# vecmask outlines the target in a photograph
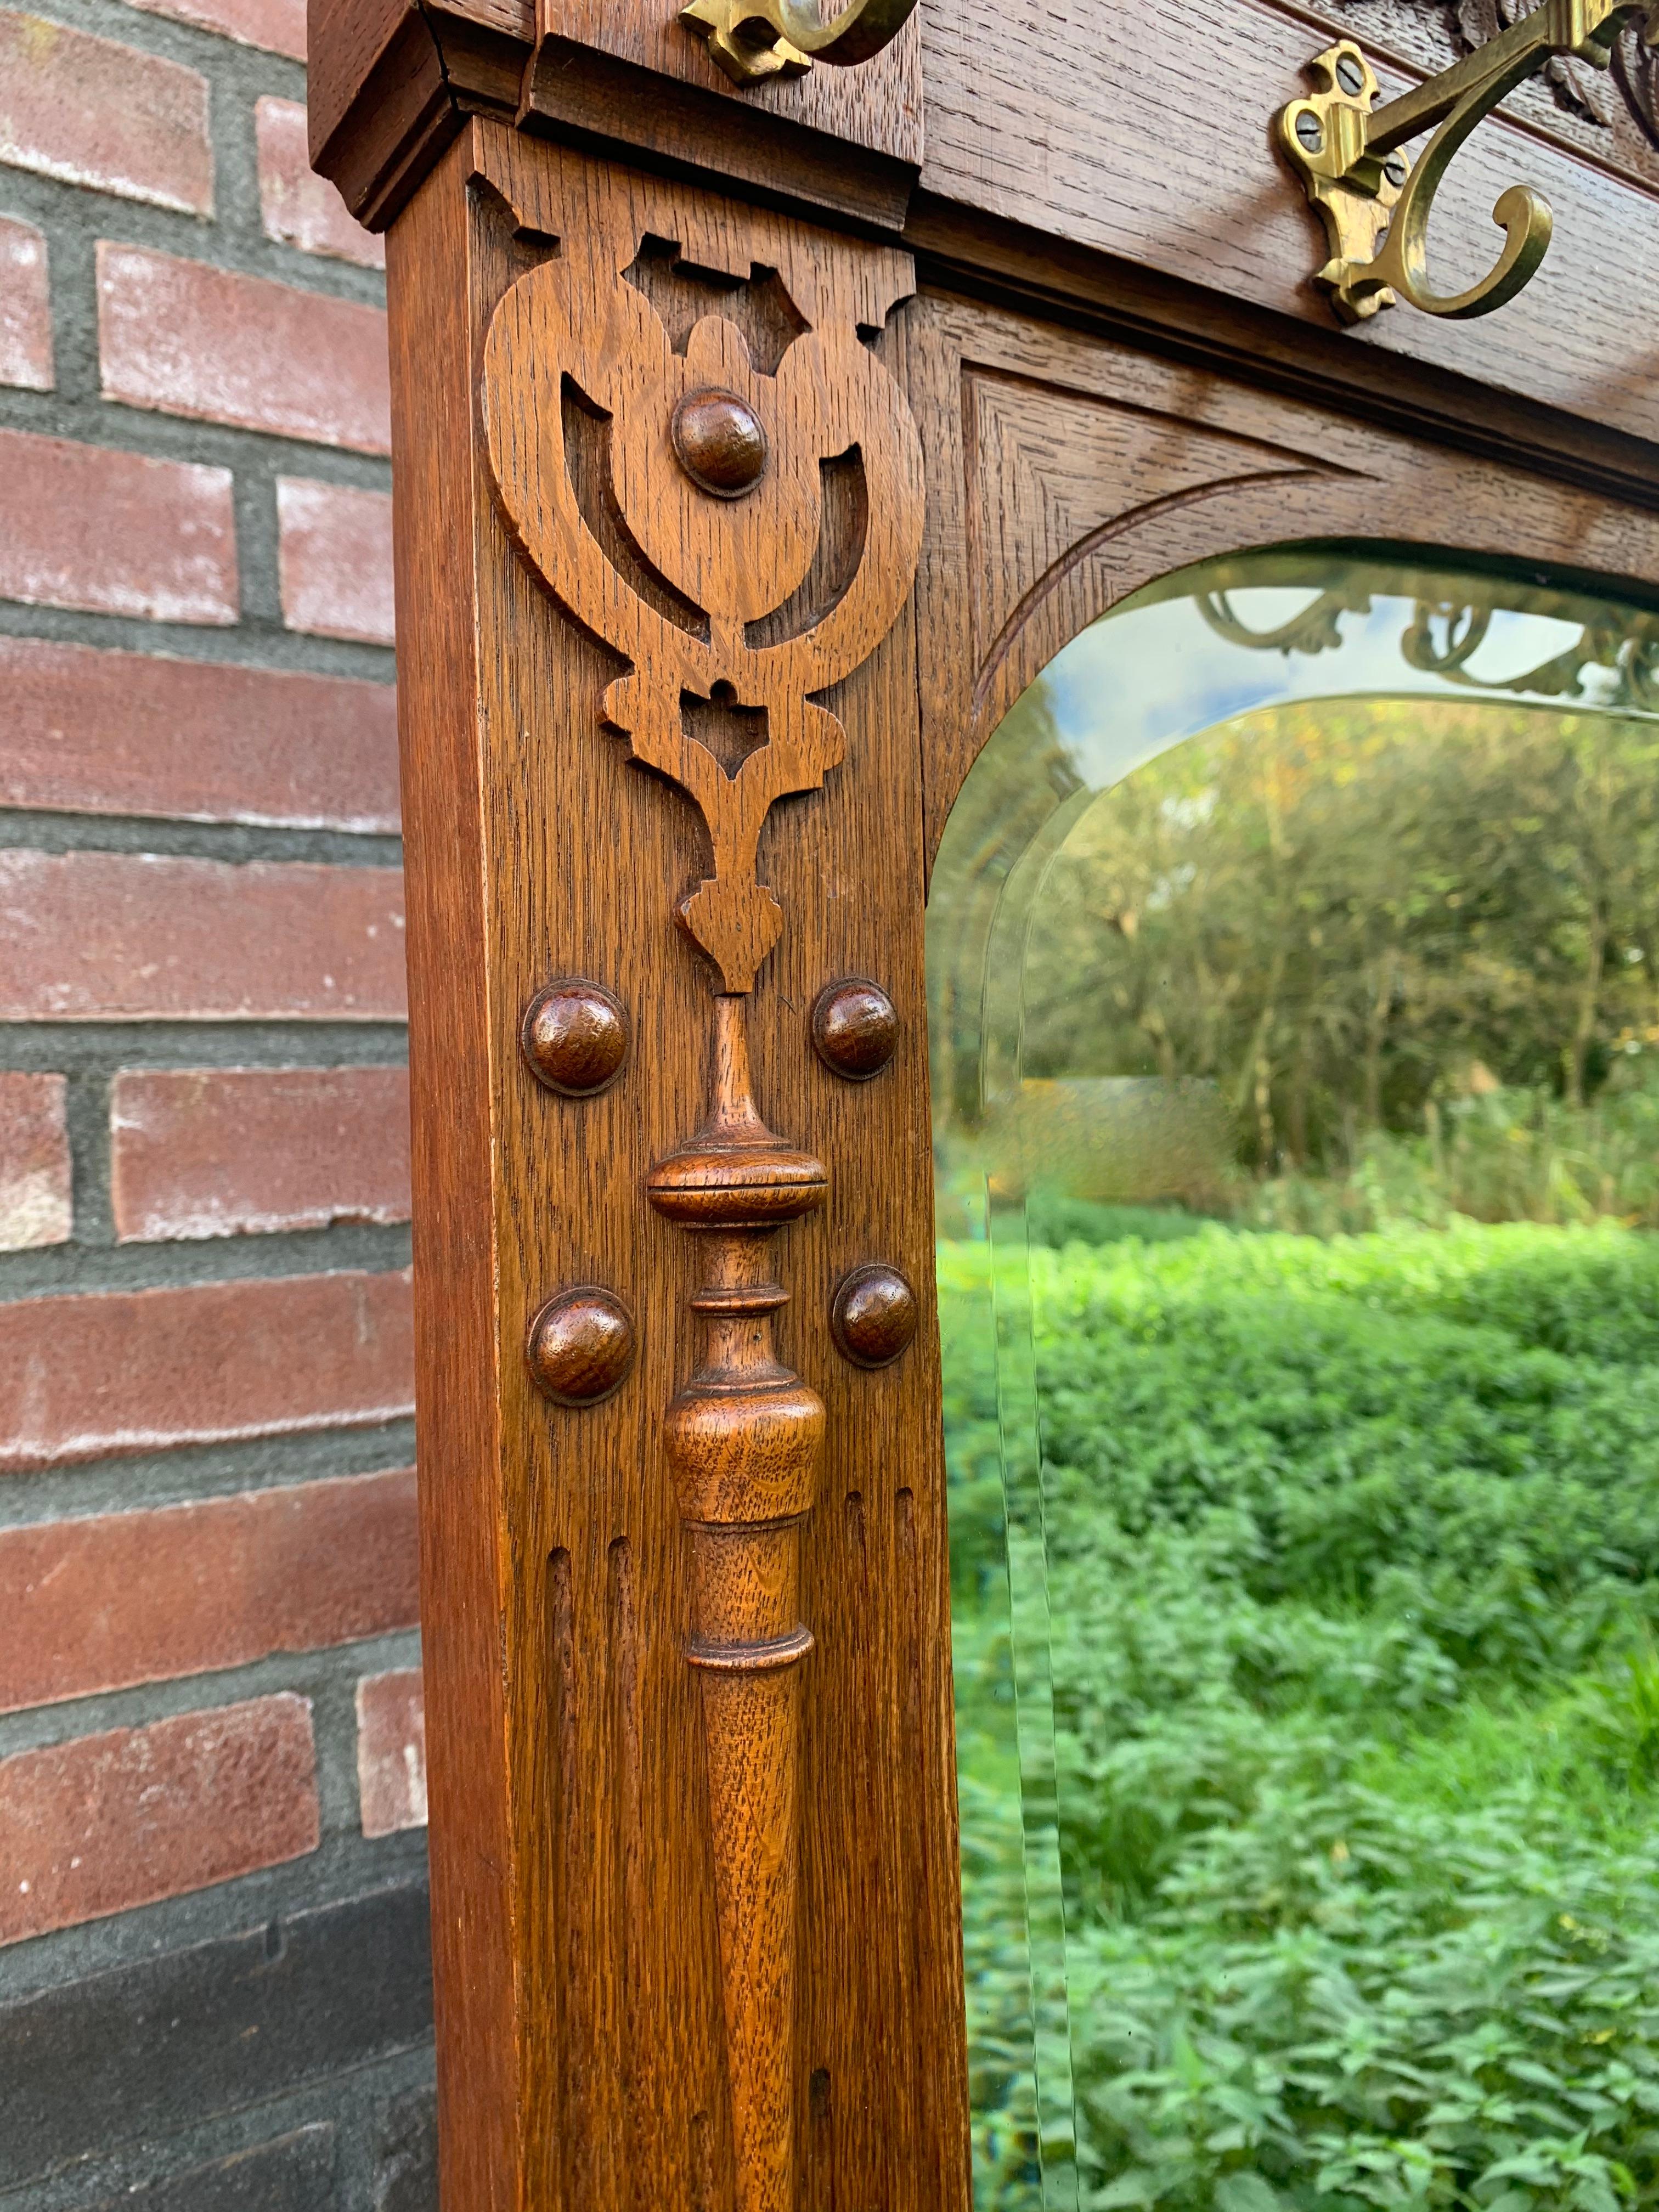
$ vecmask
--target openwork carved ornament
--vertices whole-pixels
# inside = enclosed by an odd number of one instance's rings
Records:
[[[1538,75],[1539,98],[1517,100],[1516,111],[1540,122],[1553,112],[1568,142],[1650,183],[1659,182],[1659,170],[1650,158],[1659,142],[1659,77],[1639,21],[1628,25],[1614,43],[1610,71],[1569,54],[1551,54]],[[1501,33],[1535,13],[1545,0],[1344,0],[1344,5],[1364,27],[1356,36],[1432,73],[1461,56],[1483,48]]]
[[[760,828],[778,797],[817,787],[845,754],[842,724],[814,696],[852,672],[884,637],[908,593],[920,545],[922,496],[920,443],[902,394],[858,332],[879,326],[911,284],[902,257],[878,250],[864,261],[812,241],[790,253],[787,270],[764,270],[730,237],[680,242],[680,261],[747,283],[775,276],[800,327],[771,371],[755,362],[741,330],[716,308],[695,322],[679,347],[631,271],[648,242],[631,224],[607,228],[602,220],[514,285],[497,309],[486,341],[484,376],[489,455],[501,503],[520,546],[561,603],[632,664],[605,696],[606,720],[628,738],[634,757],[676,781],[699,809],[712,842],[714,872],[682,902],[684,925],[719,967],[726,992],[745,993],[782,928],[781,908],[755,873]],[[682,453],[687,404],[718,398],[758,425],[765,459],[748,483],[723,491],[699,481]],[[802,594],[824,530],[824,465],[853,455],[863,480],[857,556],[823,605]],[[609,545],[585,513],[566,434],[572,399],[609,425]],[[689,711],[710,702],[764,712],[766,738],[732,774],[688,726]]]
[[[703,1364],[669,1407],[665,1448],[690,1551],[696,1617],[686,1656],[701,1678],[738,2212],[793,2212],[793,2029],[799,1668],[813,1642],[799,1615],[799,1528],[811,1509],[825,1409],[814,1391],[775,1358],[770,1319],[788,1295],[770,1276],[767,1243],[776,1230],[823,1202],[824,1167],[769,1130],[753,1102],[744,996],[784,926],[781,905],[757,875],[757,840],[776,799],[816,788],[844,759],[848,733],[820,695],[858,667],[887,635],[911,589],[922,530],[920,441],[900,390],[864,340],[913,288],[908,258],[667,190],[647,216],[648,188],[622,182],[583,199],[550,257],[517,280],[497,307],[484,345],[483,400],[489,460],[502,513],[521,552],[568,613],[629,664],[605,695],[604,716],[639,761],[674,781],[696,807],[708,834],[713,872],[679,902],[680,921],[717,969],[708,1120],[646,1178],[650,1203],[702,1240],[706,1279],[691,1302],[705,1328]],[[744,733],[741,749],[715,743],[716,727]]]

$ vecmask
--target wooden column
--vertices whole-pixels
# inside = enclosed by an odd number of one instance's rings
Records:
[[[705,1275],[691,1302],[708,1331],[703,1363],[670,1407],[665,1446],[692,1551],[694,1629],[686,1657],[700,1672],[738,2212],[787,2212],[795,2202],[793,2055],[799,1865],[799,1670],[814,1638],[799,1618],[801,1525],[811,1510],[825,1416],[822,1400],[774,1356],[772,1317],[789,1296],[768,1273],[766,1245],[775,1229],[820,1206],[827,1182],[822,1164],[772,1134],[753,1104],[744,998],[716,998],[710,1117],[689,1146],[651,1170],[648,1194],[659,1212],[705,1237]]]
[[[924,516],[902,252],[477,119],[465,124],[390,230],[400,681],[410,890],[420,1446],[443,2201],[453,2212],[963,2212],[967,2163],[922,964],[923,815],[912,591]],[[843,977],[869,979],[896,1009],[866,1066],[812,1041],[814,1002]],[[836,1286],[874,1267],[907,1278],[922,1322],[859,1355]]]

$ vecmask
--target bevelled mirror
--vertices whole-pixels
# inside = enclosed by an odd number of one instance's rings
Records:
[[[970,772],[946,830],[930,896],[928,953],[975,2186],[981,2212],[1153,2206],[1188,2212],[1350,2212],[1406,2204],[1511,2212],[1653,2203],[1659,2184],[1659,617],[1560,579],[1465,569],[1440,556],[1310,548],[1208,564],[1145,590],[1076,637],[1016,704]]]

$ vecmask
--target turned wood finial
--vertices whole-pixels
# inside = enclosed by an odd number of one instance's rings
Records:
[[[659,1211],[705,1238],[706,1279],[691,1302],[706,1330],[702,1364],[669,1407],[665,1443],[679,1507],[692,1547],[695,1624],[686,1657],[700,1671],[739,2212],[793,2212],[793,2021],[798,1854],[799,1665],[813,1644],[799,1613],[799,1530],[811,1507],[825,1411],[817,1395],[774,1355],[771,1318],[788,1296],[770,1276],[765,1243],[779,1226],[821,1204],[828,1182],[823,1165],[768,1129],[752,1097],[744,1000],[716,998],[712,1108],[701,1131],[649,1173],[647,1194]]]

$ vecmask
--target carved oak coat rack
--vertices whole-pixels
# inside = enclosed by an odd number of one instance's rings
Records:
[[[1446,76],[1383,106],[1359,46],[1338,41],[1267,142],[1306,51],[1301,0],[1187,0],[1188,46],[1110,0],[1015,25],[935,9],[922,34],[911,0],[861,0],[826,21],[799,0],[313,0],[310,108],[317,163],[388,239],[404,827],[408,858],[423,1598],[445,2212],[968,2212],[969,2163],[922,937],[928,858],[976,747],[1066,636],[1139,584],[1210,554],[1293,539],[1429,537],[1474,552],[1659,574],[1659,419],[1644,349],[1576,295],[1483,343],[1459,325],[1515,292],[1542,252],[1540,204],[1509,202],[1504,258],[1482,286],[1443,300],[1423,273],[1427,202],[1480,113],[1550,58],[1596,60],[1645,13],[1631,0],[1546,0]],[[1620,178],[1534,132],[1567,230],[1613,200],[1624,232],[1659,249],[1659,167]],[[1293,163],[1329,233],[1322,283],[1341,313],[1367,318],[1392,294],[1432,311],[1341,337],[1307,293],[1304,216],[1280,157]],[[1479,614],[1429,606],[1416,649],[1455,677]],[[1182,55],[1222,63],[1249,92],[1194,106]],[[1316,605],[1263,647],[1314,650],[1330,611]],[[1561,661],[1565,692],[1610,648],[1589,635]],[[1166,155],[1172,115],[1192,137],[1175,185]],[[1659,258],[1632,248],[1632,300]]]

